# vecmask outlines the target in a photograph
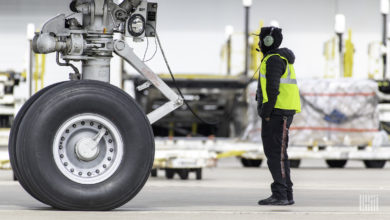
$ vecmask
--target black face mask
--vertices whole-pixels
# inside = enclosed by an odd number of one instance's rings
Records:
[[[261,51],[263,51],[262,46],[262,42],[260,38],[258,45]],[[260,51],[259,50],[259,52],[260,52]]]

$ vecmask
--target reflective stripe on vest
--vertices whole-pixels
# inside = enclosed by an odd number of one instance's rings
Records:
[[[278,55],[282,59],[286,61],[286,69],[284,73],[280,79],[279,91],[279,95],[277,96],[277,100],[274,107],[275,108],[287,110],[295,110],[297,113],[301,111],[300,96],[296,78],[294,69],[292,64],[289,64],[288,60],[284,57],[278,54],[270,54],[265,57],[262,62],[260,69],[260,75],[259,79],[263,98],[263,103],[268,102],[268,98],[266,86],[267,82],[266,75],[266,67],[268,59],[272,56]]]
[[[288,73],[287,78],[282,78],[280,79],[280,83],[287,84],[297,84],[297,80],[295,79],[291,79],[291,74],[290,67],[289,69],[287,65],[287,69]],[[260,72],[260,77],[263,78],[265,78],[266,80],[266,76],[261,73]]]

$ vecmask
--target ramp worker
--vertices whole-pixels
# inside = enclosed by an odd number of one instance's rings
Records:
[[[301,112],[300,96],[295,73],[293,65],[295,60],[295,56],[293,52],[286,48],[279,48],[283,40],[282,29],[275,27],[262,27],[259,37],[260,37],[259,46],[264,55],[260,68],[259,82],[256,97],[258,105],[257,108],[259,116],[262,118],[262,138],[264,151],[267,158],[268,167],[272,175],[274,181],[271,185],[272,195],[268,198],[258,202],[259,205],[290,205],[294,204],[292,184],[290,173],[290,166],[288,158],[287,151],[289,136],[289,128],[293,120],[294,114]]]

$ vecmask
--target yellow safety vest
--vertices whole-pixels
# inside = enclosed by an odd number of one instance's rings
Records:
[[[268,102],[268,97],[266,87],[267,82],[266,75],[266,67],[268,59],[272,56],[276,55],[286,61],[287,65],[285,72],[280,79],[279,94],[274,108],[286,110],[296,110],[296,114],[297,113],[301,112],[300,96],[299,91],[297,84],[296,76],[294,68],[292,64],[290,64],[286,58],[278,54],[268,54],[263,60],[261,64],[260,71],[260,80],[263,99],[263,103]]]

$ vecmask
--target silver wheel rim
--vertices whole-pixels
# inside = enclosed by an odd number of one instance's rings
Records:
[[[119,131],[115,125],[110,120],[100,115],[87,113],[74,116],[62,124],[56,133],[53,144],[53,154],[56,165],[64,176],[75,182],[82,184],[96,184],[104,181],[113,175],[121,163],[123,155],[123,141]],[[101,133],[103,135],[96,145],[85,145],[84,143],[96,136]],[[88,150],[85,146],[91,147]]]

